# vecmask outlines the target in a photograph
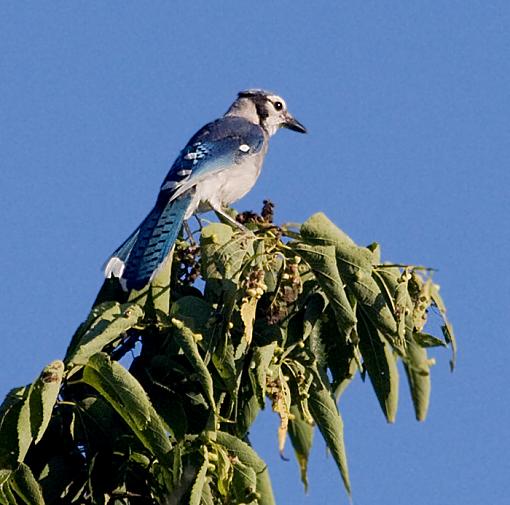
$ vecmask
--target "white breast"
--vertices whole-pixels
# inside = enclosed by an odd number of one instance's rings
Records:
[[[196,188],[195,199],[193,207],[199,206],[199,210],[205,210],[208,208],[221,208],[238,200],[251,190],[255,184],[261,171],[263,158],[260,154],[252,156],[246,156],[241,163],[235,164],[228,168],[219,172],[210,175],[197,183]]]

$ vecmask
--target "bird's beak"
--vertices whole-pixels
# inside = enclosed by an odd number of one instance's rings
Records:
[[[291,130],[301,133],[307,133],[306,129],[298,120],[294,118],[291,114],[287,113],[285,119],[282,126]]]

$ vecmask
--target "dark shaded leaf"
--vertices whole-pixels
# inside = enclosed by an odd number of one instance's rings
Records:
[[[414,337],[417,342],[420,346],[425,348],[432,347],[447,347],[447,344],[442,340],[434,336],[427,333],[419,332],[415,332]]]
[[[250,364],[249,373],[253,389],[259,402],[260,408],[264,409],[266,390],[266,379],[269,366],[273,357],[276,345],[276,341],[262,347],[256,347],[253,352],[252,359]]]
[[[365,316],[360,316],[360,322],[358,326],[359,338],[359,348],[363,357],[363,361],[383,412],[388,422],[394,423],[398,406],[399,384],[399,378],[396,360],[393,350],[387,341]]]
[[[16,493],[23,501],[26,505],[44,505],[44,501],[41,489],[27,464],[21,463],[18,468],[12,475],[10,484]]]

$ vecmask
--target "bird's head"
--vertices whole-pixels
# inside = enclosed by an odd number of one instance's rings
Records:
[[[228,110],[226,115],[243,117],[256,124],[258,124],[271,136],[281,127],[287,128],[302,133],[306,133],[306,128],[289,113],[285,100],[279,96],[271,92],[258,89],[250,89],[239,93],[237,99]]]

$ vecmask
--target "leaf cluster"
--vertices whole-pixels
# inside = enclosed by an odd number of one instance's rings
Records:
[[[0,409],[0,503],[126,504],[131,503],[248,504],[273,505],[274,499],[267,466],[249,442],[249,430],[260,411],[269,405],[279,418],[278,448],[283,458],[288,434],[307,488],[307,465],[316,425],[334,458],[347,492],[351,493],[342,420],[336,401],[358,372],[369,378],[387,421],[394,422],[397,410],[399,385],[398,360],[402,361],[418,420],[426,418],[430,395],[430,346],[451,346],[455,357],[455,341],[438,288],[425,268],[381,264],[379,246],[359,247],[320,212],[298,227],[278,227],[254,214],[242,216],[249,233],[222,223],[211,224],[201,230],[200,244],[181,239],[149,287],[140,292],[123,293],[116,279],[107,279],[88,317],[73,336],[64,360],[51,363],[31,385],[10,391]],[[430,309],[435,308],[442,319],[443,339],[424,331]]]

